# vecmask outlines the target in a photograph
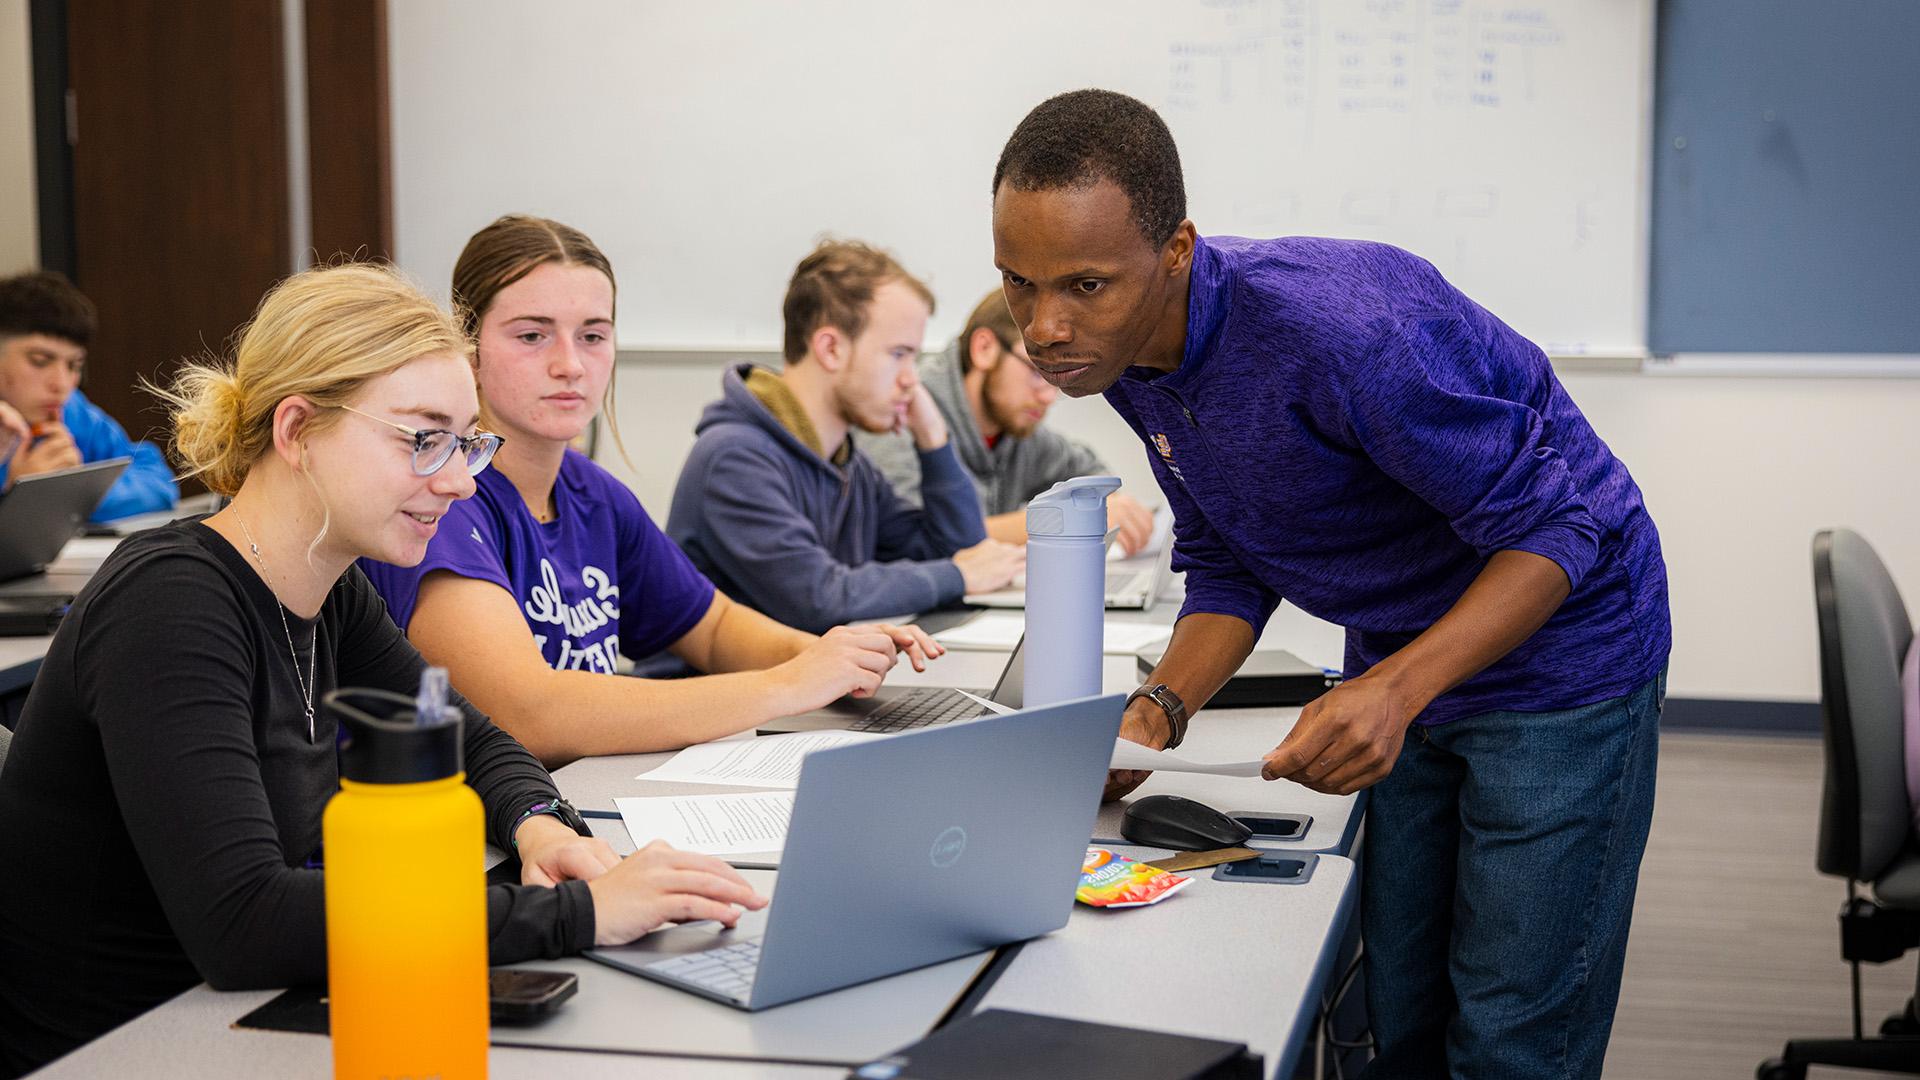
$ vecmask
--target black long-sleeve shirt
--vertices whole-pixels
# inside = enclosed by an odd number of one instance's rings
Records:
[[[337,727],[318,700],[336,686],[376,687],[412,695],[424,665],[359,569],[348,570],[313,621],[288,615],[246,559],[215,531],[193,521],[142,533],[122,543],[74,603],[38,673],[0,777],[0,1075],[12,1075],[46,1062],[203,980],[230,991],[325,981],[326,949],[322,870],[309,867],[321,847],[321,813],[338,786]],[[563,955],[592,945],[592,900],[583,882],[552,889],[501,885],[487,889],[491,958],[496,963]],[[485,805],[488,838],[505,848],[514,824],[530,806],[558,795],[537,759],[463,700],[466,777]],[[316,709],[310,738],[301,685],[311,662]]]

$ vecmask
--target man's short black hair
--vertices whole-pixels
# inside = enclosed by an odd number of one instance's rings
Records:
[[[1163,246],[1186,217],[1186,196],[1178,151],[1168,127],[1153,109],[1132,97],[1111,91],[1088,89],[1059,94],[1036,107],[1020,122],[1004,147],[994,173],[993,191],[996,195],[1004,181],[1020,192],[1084,187],[1104,178],[1116,183],[1129,198],[1135,223],[1154,248]]]
[[[36,333],[63,339],[84,348],[89,346],[97,324],[95,305],[62,274],[52,271],[35,271],[0,280],[0,339]]]

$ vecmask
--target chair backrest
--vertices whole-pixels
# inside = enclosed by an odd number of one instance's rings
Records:
[[[1817,861],[1820,871],[1862,881],[1874,881],[1904,848],[1913,826],[1905,778],[1900,669],[1914,633],[1896,584],[1869,543],[1850,529],[1831,529],[1816,534],[1812,547],[1819,640],[1825,769]]]
[[[3,725],[0,725],[0,766],[3,766],[10,744],[12,737],[12,731]]]

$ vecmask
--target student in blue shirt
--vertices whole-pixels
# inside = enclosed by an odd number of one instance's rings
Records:
[[[1542,351],[1450,285],[1430,263],[1385,244],[1303,237],[1262,240],[1199,236],[1187,215],[1178,152],[1163,121],[1141,102],[1091,89],[1050,98],[1022,121],[1004,148],[993,181],[993,238],[1006,293],[1036,369],[1071,396],[1102,393],[1142,440],[1176,518],[1173,568],[1187,572],[1186,602],[1160,666],[1126,711],[1122,735],[1154,747],[1178,744],[1187,719],[1241,665],[1280,598],[1347,628],[1346,683],[1308,705],[1264,771],[1331,794],[1371,789],[1362,897],[1375,1077],[1598,1077],[1617,999],[1639,862],[1648,832],[1670,630],[1660,541],[1633,479],[1568,397]],[[1141,779],[1127,773],[1110,790],[1121,795]]]
[[[886,613],[926,611],[1008,585],[1024,564],[1025,548],[989,538],[972,480],[955,451],[945,418],[918,376],[917,363],[934,294],[886,252],[856,240],[825,240],[799,261],[782,302],[784,367],[780,374],[749,364],[732,365],[722,377],[722,397],[704,410],[673,496],[666,531],[709,577],[753,607],[792,625],[811,630]],[[851,441],[854,430],[903,433],[912,438],[920,476],[918,507],[900,498],[877,466]]]
[[[120,425],[77,390],[96,320],[93,304],[57,272],[32,272],[0,280],[0,401],[18,412],[31,428],[31,437],[16,443],[10,455],[0,455],[0,489],[19,477],[60,470],[119,456],[133,459],[93,513],[93,521],[104,521],[172,508],[178,500],[178,486],[159,448],[148,442],[133,442]]]

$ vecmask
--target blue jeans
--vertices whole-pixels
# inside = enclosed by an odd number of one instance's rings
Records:
[[[1638,873],[1652,814],[1664,672],[1627,695],[1555,713],[1491,712],[1409,732],[1393,772],[1372,789],[1367,821],[1362,902],[1368,1006],[1377,1055],[1363,1075],[1368,1080],[1441,1077],[1547,1079],[1599,1078],[1616,1005]]]

